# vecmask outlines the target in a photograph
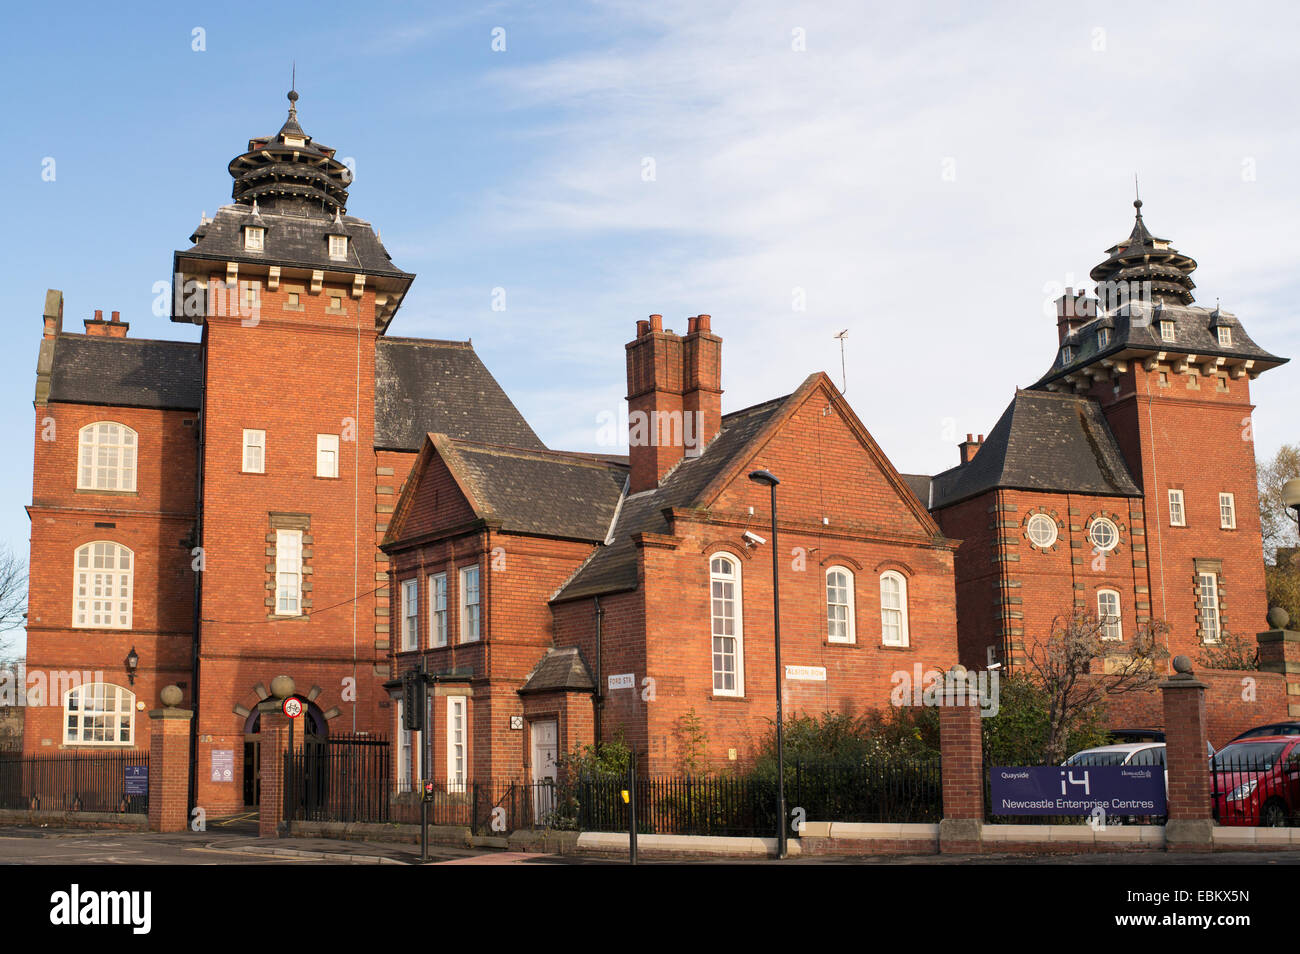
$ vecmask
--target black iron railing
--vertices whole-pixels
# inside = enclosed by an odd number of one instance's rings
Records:
[[[508,779],[474,779],[432,782],[428,810],[431,824],[463,826],[485,836],[529,829],[627,831],[629,799],[636,797],[639,830],[645,833],[774,836],[777,828],[776,776],[757,773],[741,776],[711,775],[639,777],[634,794],[624,776],[566,777],[563,772],[558,780],[531,782]],[[877,759],[851,764],[793,763],[787,767],[786,796],[789,821],[938,822],[943,812],[939,758],[925,759]],[[420,823],[425,782],[393,781],[388,776],[387,748],[382,756],[340,745],[309,748],[286,756],[286,818],[315,821]]]
[[[140,778],[147,781],[149,757],[147,752],[132,750],[101,753],[68,752],[35,756],[9,752],[0,753],[0,809],[18,809],[146,814],[148,810],[147,783],[142,794],[127,794],[127,768],[141,769]]]

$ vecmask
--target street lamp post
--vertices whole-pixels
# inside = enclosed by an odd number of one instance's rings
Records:
[[[1286,481],[1282,488],[1282,499],[1285,506],[1294,512],[1293,515],[1300,525],[1300,477]]]
[[[776,731],[777,753],[777,853],[779,860],[787,857],[787,841],[784,787],[782,679],[783,675],[780,638],[779,561],[780,554],[778,542],[776,488],[780,481],[768,470],[755,470],[748,475],[751,481],[769,486],[771,501],[771,537],[773,576],[773,615],[776,686]]]

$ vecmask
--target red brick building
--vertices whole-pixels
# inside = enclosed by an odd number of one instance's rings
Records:
[[[186,250],[176,252],[172,320],[202,325],[201,342],[134,340],[117,314],[85,320],[85,334],[64,331],[62,294],[47,295],[37,372],[27,671],[103,671],[104,679],[28,712],[24,745],[28,752],[148,746],[146,709],[158,708],[161,687],[177,682],[194,709],[195,803],[218,815],[257,802],[257,704],[278,674],[294,678],[312,734],[390,733],[388,564],[377,546],[426,432],[543,448],[467,343],[395,338],[386,333],[414,276],[395,268],[369,223],[346,214],[350,170],[300,128],[292,92],[289,118],[275,136],[255,138],[230,164],[235,202],[200,222]]]
[[[748,758],[770,730],[776,691],[772,621],[772,559],[780,573],[785,712],[859,711],[886,706],[895,672],[947,668],[957,656],[952,564],[957,541],[946,539],[825,374],[812,374],[794,394],[721,415],[720,340],[706,315],[690,318],[684,337],[665,329],[654,314],[627,346],[630,457],[626,461],[473,443],[430,433],[382,547],[391,557],[398,668],[411,669],[422,659],[434,682],[429,727],[421,737],[402,736],[402,778],[547,777],[559,752],[620,735],[646,757],[647,771],[672,771],[691,755],[716,769]],[[757,468],[778,475],[779,551],[772,550],[769,489],[747,478]],[[691,722],[698,727],[694,744],[682,739]]]
[[[1028,389],[1020,391],[987,436],[961,444],[959,465],[932,478],[908,478],[947,535],[964,540],[955,564],[962,663],[981,668],[996,660],[1021,664],[1027,640],[1046,637],[1056,619],[1080,608],[1103,618],[1119,653],[1138,628],[1156,618],[1169,624],[1168,650],[1192,656],[1232,632],[1251,641],[1267,623],[1249,381],[1286,361],[1257,346],[1234,314],[1193,304],[1191,273],[1197,263],[1146,230],[1139,200],[1135,228],[1092,272],[1100,299],[1070,292],[1058,305],[1059,348],[1050,370]]]

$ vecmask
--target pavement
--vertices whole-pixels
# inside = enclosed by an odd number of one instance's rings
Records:
[[[206,831],[168,834],[0,826],[0,865],[283,865],[306,864],[367,865],[421,865],[418,845],[305,838],[261,839],[237,823],[224,826],[215,825]],[[1300,850],[1260,852],[1170,853],[1162,851],[1055,854],[820,856],[803,856],[778,863],[784,866],[843,864],[889,866],[932,865],[1096,865],[1100,866],[1221,865],[1271,866],[1300,864]],[[626,864],[626,858],[601,858],[430,845],[428,865],[493,865]],[[717,858],[674,861],[643,859],[646,864],[779,864],[770,858]]]

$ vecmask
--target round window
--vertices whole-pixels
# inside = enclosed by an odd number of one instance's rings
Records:
[[[1030,517],[1027,526],[1027,535],[1032,544],[1041,548],[1051,547],[1057,541],[1057,524],[1049,515],[1039,513]]]
[[[1119,533],[1115,524],[1107,518],[1097,518],[1091,523],[1089,531],[1089,539],[1099,551],[1109,551],[1115,548],[1119,541]]]

